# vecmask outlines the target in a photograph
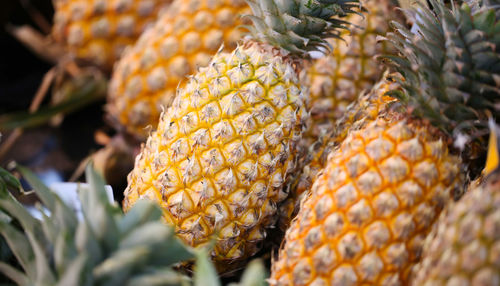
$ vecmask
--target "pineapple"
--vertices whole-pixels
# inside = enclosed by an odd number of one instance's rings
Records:
[[[159,202],[163,209],[165,221],[175,227],[176,232],[189,246],[198,247],[215,242],[211,257],[223,272],[256,253],[267,234],[266,229],[272,227],[276,220],[277,204],[287,197],[287,186],[297,158],[297,148],[308,113],[305,104],[309,91],[300,83],[297,71],[301,69],[310,52],[322,48],[327,44],[321,37],[339,36],[339,29],[345,27],[345,23],[334,16],[351,14],[359,5],[358,1],[307,0],[283,2],[271,0],[248,1],[253,11],[253,37],[248,38],[230,53],[221,52],[216,54],[206,68],[201,68],[178,92],[171,106],[162,114],[157,130],[151,134],[137,158],[134,169],[128,176],[128,186],[124,193],[124,207],[127,211],[139,198],[148,198]]]
[[[471,185],[469,190],[459,202],[449,204],[443,212],[432,231],[426,240],[423,248],[422,261],[414,267],[412,285],[424,286],[431,285],[435,286],[446,285],[500,285],[500,194],[499,165],[498,126],[493,125],[487,161],[484,182],[480,182],[478,186]]]
[[[330,153],[326,167],[316,181],[307,197],[303,199],[299,213],[286,233],[284,244],[272,266],[270,285],[406,285],[412,268],[419,260],[423,242],[446,202],[459,197],[463,192],[469,158],[461,158],[454,146],[465,147],[461,155],[468,156],[474,144],[463,144],[462,140],[469,134],[481,134],[487,112],[500,118],[494,107],[498,103],[499,95],[496,79],[499,75],[498,65],[500,46],[493,10],[477,14],[471,13],[467,6],[450,10],[440,1],[432,0],[435,12],[422,5],[412,13],[416,14],[415,35],[398,23],[396,33],[387,35],[403,57],[390,57],[392,65],[404,76],[398,81],[403,90],[390,92],[399,97],[399,101],[382,110],[376,120],[369,120],[357,129],[351,129],[339,147]],[[460,134],[457,141],[453,142],[453,134]]]
[[[90,183],[88,187],[81,187],[79,192],[83,213],[82,218],[78,218],[71,207],[44,185],[31,172],[21,167],[17,168],[34,188],[35,192],[49,211],[39,220],[31,216],[9,192],[22,192],[21,186],[18,180],[0,167],[0,231],[18,260],[19,270],[16,264],[10,264],[0,261],[0,271],[19,285],[206,285],[221,285],[205,250],[196,251],[182,244],[174,235],[172,229],[161,222],[161,210],[150,201],[140,201],[125,216],[115,204],[109,203],[105,191],[104,181],[91,167],[87,167],[87,179]],[[238,285],[245,286],[264,285],[265,272],[261,261],[255,259],[246,268]],[[172,268],[176,263],[194,257],[196,261],[193,279],[177,272]],[[19,224],[23,229],[18,229]]]
[[[317,141],[322,133],[332,131],[336,121],[341,118],[349,105],[365,90],[369,90],[382,78],[383,68],[374,58],[376,54],[390,54],[394,52],[388,44],[384,42],[377,43],[377,36],[385,35],[389,28],[389,21],[394,20],[401,20],[401,13],[396,9],[397,5],[393,0],[376,1],[372,0],[364,0],[363,7],[368,11],[366,15],[354,14],[346,19],[355,25],[351,31],[351,37],[345,37],[345,41],[340,39],[329,40],[329,43],[335,48],[333,52],[315,61],[312,67],[308,69],[305,79],[309,84],[311,97],[310,107],[312,118],[312,127],[308,130],[306,138],[309,143]]]
[[[349,130],[354,129],[358,129],[370,121],[375,120],[380,112],[389,104],[396,101],[395,99],[385,94],[390,91],[398,90],[399,86],[395,79],[398,75],[390,75],[386,74],[380,82],[376,83],[372,89],[366,94],[360,96],[358,100],[350,104],[346,110],[344,116],[336,121],[335,126],[332,130],[327,133],[321,135],[318,140],[310,147],[306,156],[302,158],[303,162],[300,164],[305,165],[296,180],[292,186],[290,196],[280,205],[279,216],[279,227],[282,231],[286,231],[291,221],[298,211],[300,207],[300,201],[307,194],[318,175],[325,167],[327,160],[328,154],[345,139]]]
[[[280,207],[279,228],[283,231],[287,229],[291,220],[298,211],[300,200],[306,190],[310,188],[319,171],[324,168],[327,156],[332,148],[338,144],[346,134],[348,126],[361,119],[375,119],[384,99],[382,94],[395,88],[392,80],[386,80],[383,71],[384,67],[379,64],[375,58],[376,54],[392,54],[396,52],[386,42],[377,42],[377,37],[385,34],[389,29],[389,21],[394,20],[402,20],[402,16],[393,0],[376,1],[372,0],[365,0],[362,6],[369,12],[365,15],[354,14],[346,18],[355,25],[346,40],[338,39],[329,40],[329,44],[335,47],[334,51],[326,56],[315,60],[312,65],[302,76],[304,83],[310,87],[310,100],[308,104],[311,114],[310,126],[305,134],[302,144],[309,150],[302,159],[301,165],[305,166],[298,176],[291,190],[291,195]],[[357,102],[357,97],[370,89],[370,93]]]
[[[234,49],[238,40],[242,39],[245,30],[240,27],[243,23],[241,15],[250,13],[250,9],[244,0],[178,0],[173,2],[171,6],[159,19],[153,28],[142,35],[137,43],[125,53],[115,68],[111,81],[107,107],[110,117],[118,128],[125,130],[139,139],[147,139],[148,127],[156,128],[162,108],[168,108],[175,96],[176,89],[181,81],[188,75],[194,72],[197,68],[206,66],[212,57],[223,44],[226,52]]]
[[[120,56],[125,47],[134,43],[142,32],[150,25],[155,22],[158,14],[170,4],[171,0],[92,0],[88,1],[76,0],[53,0],[55,9],[54,22],[52,34],[55,40],[63,44],[76,58],[88,60],[110,71],[114,63]]]

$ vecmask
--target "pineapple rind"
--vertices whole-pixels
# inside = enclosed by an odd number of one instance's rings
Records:
[[[431,285],[438,286],[443,285],[498,285],[500,281],[500,234],[499,230],[500,224],[500,186],[497,178],[491,177],[485,184],[474,187],[464,195],[461,200],[450,204],[440,217],[432,231],[426,239],[423,250],[422,261],[413,268],[412,285],[426,286]],[[498,177],[498,172],[491,174]]]
[[[66,0],[54,0],[55,13],[52,35],[57,41],[61,42],[78,58],[90,60],[106,69],[110,70],[125,48],[135,42],[147,27],[156,21],[157,15],[169,5],[172,0],[92,0],[88,1]]]
[[[364,91],[370,90],[382,77],[384,68],[374,57],[378,54],[390,54],[395,52],[387,42],[377,42],[377,36],[385,35],[389,30],[389,22],[401,18],[392,0],[379,1],[369,0],[363,2],[363,6],[368,12],[362,15],[356,14],[349,15],[346,20],[353,24],[351,31],[343,31],[344,39],[332,39],[328,41],[334,50],[324,57],[315,60],[313,65],[307,70],[304,80],[308,82],[311,90],[310,108],[311,112],[312,124],[305,138],[313,143],[320,137],[322,132],[331,132],[335,126],[336,120],[340,119],[346,111],[347,107]]]
[[[460,158],[449,153],[447,145],[440,139],[429,134],[428,127],[388,114],[368,123],[366,127],[350,133],[340,146],[329,156],[327,167],[315,182],[310,193],[302,202],[300,212],[285,235],[286,242],[280,252],[279,259],[272,265],[271,285],[364,285],[368,283],[378,285],[399,285],[407,281],[412,265],[418,261],[423,241],[447,200],[462,186],[463,177],[460,172]]]
[[[145,139],[148,134],[148,126],[155,129],[162,110],[170,105],[175,96],[176,89],[189,74],[195,72],[197,68],[206,66],[220,47],[224,45],[226,51],[232,51],[236,46],[236,42],[242,38],[245,31],[238,26],[244,24],[240,15],[250,13],[250,7],[242,0],[223,0],[219,1],[201,0],[179,0],[173,2],[167,11],[161,15],[156,24],[142,35],[136,44],[126,51],[116,67],[112,78],[107,107],[110,114],[121,128],[141,139]]]
[[[217,54],[207,68],[202,68],[178,93],[172,105],[162,116],[157,130],[148,139],[136,161],[135,167],[128,177],[129,185],[125,191],[124,209],[128,208],[141,198],[157,200],[163,208],[165,221],[174,226],[178,235],[191,246],[203,246],[215,238],[215,244],[212,256],[215,261],[231,261],[252,256],[259,248],[259,244],[266,236],[266,229],[274,224],[277,204],[287,197],[286,185],[295,166],[297,147],[307,115],[304,101],[308,91],[302,88],[293,66],[275,49],[266,50],[262,45],[247,43],[230,54],[222,53]]]
[[[319,175],[326,165],[328,156],[335,148],[339,146],[346,137],[349,131],[359,129],[368,123],[376,119],[378,115],[388,107],[395,99],[386,95],[387,92],[396,90],[400,87],[393,79],[394,75],[385,75],[383,79],[376,84],[367,94],[360,96],[359,100],[350,104],[343,117],[336,122],[334,129],[327,133],[319,135],[319,140],[309,147],[309,152],[303,160],[305,165],[299,175],[296,182],[292,187],[290,196],[280,205],[280,216],[279,227],[284,231],[288,228],[291,221],[298,211],[300,207],[300,202],[307,193]]]

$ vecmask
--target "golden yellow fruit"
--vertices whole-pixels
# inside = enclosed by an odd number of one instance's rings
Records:
[[[449,197],[459,190],[464,182],[460,170],[460,160],[457,156],[450,154],[446,143],[430,132],[432,128],[393,114],[388,114],[369,123],[362,129],[351,132],[339,147],[329,156],[327,167],[314,184],[308,197],[304,199],[300,212],[287,232],[284,245],[279,258],[272,266],[271,285],[399,285],[407,279],[413,264],[418,260],[423,240]]]
[[[395,102],[395,99],[386,95],[387,92],[399,89],[399,85],[394,80],[395,75],[385,75],[383,79],[375,85],[367,94],[363,95],[355,102],[348,107],[343,117],[337,121],[335,128],[326,134],[321,134],[319,138],[309,149],[301,165],[305,165],[292,186],[290,196],[281,204],[279,213],[280,217],[279,227],[284,231],[289,227],[290,222],[299,210],[300,202],[310,189],[319,174],[324,168],[326,164],[328,156],[346,137],[349,131],[357,130],[364,126],[369,122],[375,120],[379,114],[387,108],[388,104]]]
[[[421,262],[414,267],[411,285],[428,286],[463,285],[500,285],[500,182],[499,177],[500,173],[498,157],[500,151],[498,147],[499,132],[498,127],[490,122],[490,138],[487,162],[482,177],[472,182],[469,186],[469,191],[457,202],[450,203],[440,217],[424,244]]]
[[[176,89],[188,75],[194,73],[197,68],[206,66],[222,44],[227,52],[236,48],[236,42],[241,39],[246,31],[240,27],[243,23],[241,16],[251,12],[244,0],[178,0],[173,2],[169,8],[158,20],[154,27],[145,32],[134,46],[127,50],[115,68],[110,85],[107,109],[119,128],[125,130],[140,139],[146,138],[150,130],[156,128],[162,108],[168,108],[175,97]]]
[[[57,41],[62,43],[78,58],[88,60],[108,70],[112,68],[114,63],[120,56],[124,49],[135,42],[146,28],[155,22],[158,14],[170,4],[171,0],[54,0],[55,13],[52,35]]]
[[[214,238],[216,243],[211,256],[224,267],[229,267],[222,262],[233,262],[253,255],[266,235],[266,228],[271,227],[276,220],[277,204],[287,198],[286,185],[295,166],[297,147],[306,120],[305,95],[291,61],[284,59],[276,50],[253,43],[247,43],[231,53],[218,53],[207,68],[201,68],[178,93],[171,107],[162,116],[157,131],[152,133],[136,161],[135,167],[128,177],[129,184],[125,192],[124,209],[128,208],[141,198],[152,199],[159,202],[163,209],[166,222],[174,226],[177,233],[185,242],[192,246],[204,245]]]
[[[415,268],[411,285],[427,286],[464,285],[500,285],[500,277],[500,187],[497,172],[482,185],[471,189],[457,202],[450,205],[437,222],[436,226],[425,242],[421,261]]]
[[[389,105],[373,120],[357,129],[351,127],[342,143],[330,153],[326,167],[302,202],[299,213],[286,234],[285,242],[277,260],[272,264],[271,285],[408,285],[412,268],[419,260],[426,235],[430,232],[444,205],[462,195],[466,178],[469,174],[472,150],[482,155],[486,148],[475,148],[481,139],[477,134],[484,132],[487,115],[498,113],[493,107],[499,99],[492,78],[497,77],[498,71],[491,63],[498,62],[497,45],[491,44],[500,40],[495,34],[495,10],[486,8],[474,10],[465,5],[451,9],[442,2],[431,0],[434,10],[422,4],[408,14],[415,15],[415,25],[411,31],[401,24],[395,25],[395,31],[386,36],[396,47],[400,54],[384,59],[404,77],[397,80],[402,89],[390,91],[399,101]],[[473,221],[465,232],[469,235],[474,234],[477,221]],[[483,283],[484,277],[496,279],[488,272],[474,283]],[[456,285],[464,280],[450,280],[448,285]],[[478,250],[477,243],[469,245],[473,251]],[[474,261],[463,260],[468,264],[475,268]],[[453,265],[439,270],[453,269]],[[455,236],[453,230],[446,235]],[[463,53],[464,49],[472,54]],[[453,258],[449,262],[459,261]]]
[[[382,77],[385,67],[374,58],[378,54],[391,54],[395,52],[386,42],[377,42],[377,37],[384,35],[389,31],[389,22],[402,19],[401,12],[396,9],[397,5],[391,0],[376,1],[372,0],[362,1],[364,7],[368,12],[361,15],[355,14],[350,15],[347,20],[355,25],[351,27],[351,32],[344,31],[344,39],[334,39],[328,41],[334,49],[332,53],[314,61],[313,65],[308,69],[305,79],[310,89],[310,105],[312,125],[305,136],[309,143],[314,142],[325,132],[330,132],[335,127],[336,121],[342,117],[350,104],[356,100],[365,91],[369,91]]]

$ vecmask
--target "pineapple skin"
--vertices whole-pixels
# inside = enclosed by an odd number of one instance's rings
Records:
[[[385,114],[358,130],[350,132],[339,148],[330,154],[326,168],[314,184],[310,193],[303,199],[299,213],[286,233],[284,246],[279,253],[279,258],[272,264],[271,285],[405,285],[413,265],[418,262],[423,242],[442,209],[445,202],[461,188],[464,180],[460,170],[460,157],[450,154],[446,143],[437,136],[431,136],[431,127],[408,119],[401,115]]]
[[[392,77],[396,75],[387,75],[380,81],[366,94],[360,96],[357,102],[350,104],[343,117],[337,121],[336,126],[333,130],[320,136],[318,141],[313,144],[305,158],[305,165],[293,186],[289,197],[280,205],[279,217],[279,228],[284,232],[289,226],[291,221],[298,211],[300,207],[300,202],[310,189],[317,178],[326,165],[328,156],[336,147],[340,145],[347,135],[350,130],[357,130],[368,123],[376,119],[379,114],[388,107],[388,105],[397,100],[384,94],[399,89],[399,86]]]
[[[124,203],[125,211],[140,198],[154,199],[162,206],[166,223],[174,226],[179,237],[189,245],[196,247],[205,245],[215,238],[215,245],[211,254],[219,269],[227,267],[232,262],[249,257],[259,250],[261,242],[266,236],[266,228],[273,226],[276,221],[277,204],[288,196],[286,185],[295,166],[298,144],[308,116],[305,106],[307,90],[302,87],[292,64],[281,56],[276,49],[253,43],[247,43],[231,53],[218,53],[208,67],[200,69],[178,93],[172,105],[162,116],[158,128],[148,139],[136,161],[134,170],[129,174]]]
[[[173,2],[169,9],[160,17],[154,27],[143,34],[135,45],[125,52],[115,69],[110,84],[107,109],[112,120],[119,129],[124,129],[139,139],[146,139],[150,128],[145,127],[156,128],[162,109],[169,107],[175,97],[176,89],[186,76],[195,72],[197,68],[206,66],[220,47],[224,45],[226,51],[232,51],[236,46],[236,42],[242,39],[245,30],[239,27],[243,22],[240,15],[250,13],[250,9],[244,0],[178,0]]]
[[[146,28],[156,21],[158,15],[169,6],[171,0],[89,0],[85,1],[71,0],[54,0],[55,13],[52,34],[55,40],[65,45],[69,52],[78,58],[91,61],[107,70],[111,70],[116,60],[118,60],[124,49],[135,42]]]
[[[305,136],[309,143],[317,141],[322,133],[331,131],[335,126],[336,121],[342,117],[351,103],[355,101],[362,92],[370,90],[382,77],[385,68],[374,57],[379,54],[390,54],[395,51],[385,42],[377,42],[377,37],[384,35],[389,31],[389,22],[393,20],[402,20],[400,14],[392,0],[377,1],[373,0],[362,1],[364,7],[368,12],[362,15],[354,14],[349,15],[346,20],[353,24],[350,31],[343,31],[343,39],[332,39],[328,40],[333,49],[327,56],[317,59],[307,71],[304,79],[310,87],[310,107],[312,124]]]
[[[500,183],[498,170],[487,178],[485,184],[478,184],[474,186],[457,202],[452,202],[439,218],[433,230],[426,240],[423,248],[422,261],[413,268],[412,285],[426,286],[431,285],[476,285],[487,286],[500,285]]]

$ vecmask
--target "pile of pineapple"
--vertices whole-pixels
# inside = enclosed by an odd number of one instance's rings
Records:
[[[403,11],[398,1],[348,0],[176,0],[161,12],[166,1],[139,0],[91,1],[57,1],[55,34],[65,34],[68,47],[101,65],[117,58],[109,85],[107,110],[115,128],[143,142],[124,192],[123,210],[105,200],[103,179],[89,166],[86,176],[91,188],[80,192],[84,217],[79,221],[67,205],[21,166],[16,169],[32,186],[48,211],[41,221],[31,217],[10,193],[22,189],[17,179],[2,169],[0,173],[0,230],[17,261],[14,265],[0,261],[0,271],[19,285],[218,285],[219,277],[241,276],[241,285],[500,285],[500,214],[499,155],[500,87],[500,2],[495,0],[455,1],[446,4],[441,0],[422,1]],[[263,264],[250,261],[257,256],[271,260],[267,270]],[[157,20],[150,28],[131,24]],[[131,38],[137,30],[145,30],[139,37]]]

